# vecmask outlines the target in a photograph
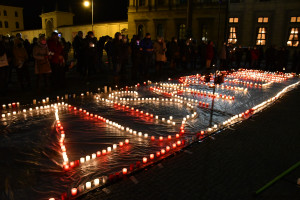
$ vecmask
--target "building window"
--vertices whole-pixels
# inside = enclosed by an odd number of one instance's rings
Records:
[[[3,12],[4,17],[5,16],[7,16],[7,11],[5,9]]]
[[[176,0],[176,4],[179,5],[183,5],[187,4],[187,0]]]
[[[184,24],[180,24],[179,27],[178,33],[178,37],[181,41],[181,39],[185,39],[186,33],[186,25]]]
[[[300,23],[300,17],[291,17],[291,18],[290,22],[293,23]]]
[[[5,24],[5,28],[8,28],[8,22],[6,21],[3,23]]]
[[[164,32],[163,25],[161,24],[157,24],[157,26],[156,35],[162,37],[164,36]]]
[[[143,38],[144,34],[144,26],[143,25],[139,25],[138,28],[138,35],[140,39]]]
[[[236,31],[236,27],[230,27],[229,32],[229,34],[228,43],[232,44],[236,44],[237,40]]]
[[[0,28],[4,27],[3,26],[2,21],[0,21]]]
[[[240,18],[229,18],[229,23],[238,23],[239,19]]]
[[[18,17],[18,12],[16,11],[15,13],[15,17]]]
[[[19,29],[19,22],[16,22],[16,29]]]
[[[257,38],[256,43],[256,45],[263,46],[261,45],[266,45],[266,27],[259,27],[258,30]]]
[[[145,0],[139,0],[139,6],[145,6]]]
[[[258,23],[268,23],[268,17],[259,17],[258,19]]]
[[[201,28],[200,33],[201,31],[201,40],[207,42],[208,40],[208,36],[207,25],[203,24],[201,24]]]
[[[299,43],[299,28],[291,28],[290,31],[289,37],[287,42],[287,46],[294,47],[298,47]]]

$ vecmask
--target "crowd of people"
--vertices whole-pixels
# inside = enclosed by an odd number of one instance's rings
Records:
[[[223,70],[227,70],[233,68],[244,68],[261,69],[269,71],[286,71],[288,65],[289,57],[292,57],[292,71],[299,73],[300,57],[300,51],[294,51],[294,55],[289,55],[289,51],[285,47],[277,48],[274,46],[270,46],[264,51],[262,47],[255,46],[246,48],[225,43],[218,52],[212,41],[207,42],[201,41],[198,45],[196,40],[191,39],[185,40],[179,40],[174,36],[170,42],[165,42],[162,37],[158,37],[154,41],[148,32],[144,38],[134,35],[130,42],[126,36],[117,32],[114,37],[104,36],[97,39],[91,30],[84,38],[82,31],[79,31],[72,42],[66,42],[64,38],[57,32],[53,32],[50,38],[47,38],[42,34],[31,43],[27,40],[22,39],[21,34],[17,34],[16,37],[8,37],[0,36],[0,86],[1,92],[5,92],[8,84],[11,80],[12,72],[16,71],[20,87],[23,88],[31,88],[31,76],[29,68],[34,65],[36,83],[35,87],[39,90],[46,88],[62,88],[66,87],[65,72],[74,67],[80,76],[80,79],[88,83],[92,75],[98,72],[107,72],[112,74],[114,84],[119,84],[122,79],[130,77],[133,80],[137,81],[150,79],[153,80],[160,80],[164,67],[168,68],[170,73],[176,73],[178,70],[186,72],[190,70],[208,70],[216,66]],[[107,56],[107,63],[103,59],[103,51]],[[72,48],[74,55],[68,57]],[[130,66],[132,70],[127,70]],[[131,71],[130,76],[127,75]]]

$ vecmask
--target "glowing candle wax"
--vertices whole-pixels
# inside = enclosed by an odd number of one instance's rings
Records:
[[[98,178],[96,179],[94,179],[94,185],[97,186],[99,185],[100,181]]]
[[[86,189],[90,189],[91,187],[91,182],[86,182]]]

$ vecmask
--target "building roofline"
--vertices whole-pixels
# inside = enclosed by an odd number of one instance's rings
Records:
[[[0,4],[0,6],[11,7],[25,9],[22,7],[15,6],[7,5]]]

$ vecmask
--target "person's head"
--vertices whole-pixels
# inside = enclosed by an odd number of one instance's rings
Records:
[[[123,43],[127,43],[127,37],[124,35],[122,35],[122,39]]]
[[[89,36],[87,37],[94,38],[94,33],[91,31],[89,31],[87,35]]]
[[[55,40],[58,40],[59,39],[58,34],[57,32],[52,32],[51,38]]]
[[[150,39],[151,37],[150,33],[146,33],[146,37],[145,35],[146,38]]]
[[[40,34],[39,37],[39,43],[43,45],[46,45],[46,39],[45,34]]]
[[[19,38],[23,38],[22,37],[21,33],[17,33],[16,36],[16,38],[21,39]]]
[[[157,38],[157,42],[162,43],[163,39],[161,36],[158,36]]]
[[[83,32],[82,31],[78,31],[77,35],[81,38],[83,37]]]
[[[122,36],[120,32],[116,32],[115,35],[115,39],[118,40],[122,40]]]

